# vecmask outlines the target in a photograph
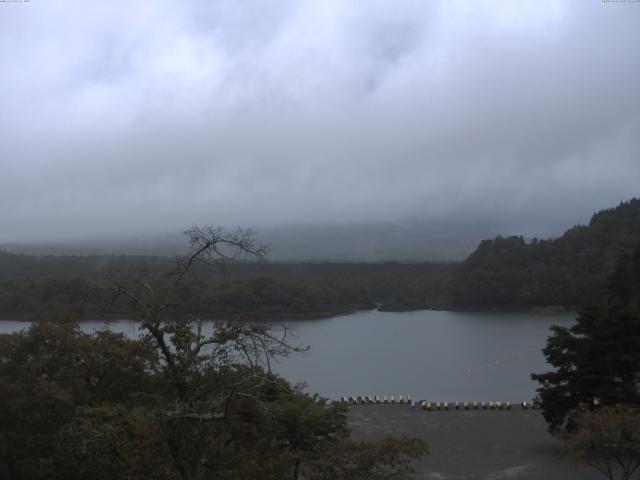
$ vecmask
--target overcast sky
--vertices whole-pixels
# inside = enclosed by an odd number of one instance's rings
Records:
[[[640,194],[640,3],[616,3],[597,0],[551,1],[297,1],[276,0],[89,2],[31,0],[27,3],[0,3],[0,241],[163,231],[182,228],[194,222],[254,225],[278,223],[389,220],[411,217],[445,218],[502,223],[546,234],[588,220],[591,212]]]

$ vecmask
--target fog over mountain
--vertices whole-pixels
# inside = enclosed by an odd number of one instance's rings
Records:
[[[193,223],[248,224],[266,232],[278,225],[304,225],[307,231],[333,225],[400,225],[408,218],[420,225],[492,226],[485,230],[544,236],[560,233],[577,222],[587,222],[592,212],[640,194],[640,54],[640,4],[635,2],[569,1],[370,1],[364,2],[259,0],[202,2],[160,0],[152,2],[0,2],[0,243],[56,241],[106,237],[152,235],[181,230]],[[418,230],[404,236],[407,250],[427,235]],[[287,235],[308,235],[290,226]],[[385,236],[374,228],[368,235]]]
[[[469,255],[482,239],[491,238],[502,231],[493,226],[486,224],[460,224],[432,221],[407,220],[400,222],[384,222],[313,224],[289,224],[262,228],[254,231],[255,240],[260,244],[267,246],[268,253],[267,258],[272,261],[310,261],[314,262],[331,261],[345,262],[364,261],[370,262],[393,261],[459,261]],[[94,255],[98,254],[173,255],[182,253],[188,247],[187,238],[178,231],[161,234],[108,236],[50,241],[29,241],[11,244],[0,244],[0,249],[13,253],[56,255]]]

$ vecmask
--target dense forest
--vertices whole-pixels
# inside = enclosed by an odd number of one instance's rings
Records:
[[[458,267],[451,285],[451,293],[454,306],[483,308],[492,307],[524,307],[558,305],[573,307],[583,306],[599,297],[604,289],[607,278],[612,272],[617,260],[640,244],[640,199],[633,199],[614,208],[600,211],[593,215],[588,225],[574,227],[558,238],[545,240],[535,239],[527,240],[521,237],[498,238],[481,242],[480,246]]]
[[[383,310],[494,308],[527,308],[556,305],[570,308],[583,306],[599,296],[618,258],[640,244],[640,199],[633,199],[614,208],[595,213],[588,225],[574,227],[558,238],[546,240],[499,236],[493,240],[484,240],[463,263],[403,263],[397,262],[369,263],[240,261],[225,269],[207,269],[197,265],[183,286],[192,306],[204,316],[214,318],[242,312],[249,318],[313,318],[377,307]],[[60,312],[82,318],[105,315],[108,301],[100,293],[103,286],[118,278],[132,278],[143,272],[160,279],[174,260],[170,257],[152,256],[98,255],[81,256],[19,255],[0,251],[0,318],[27,319]],[[131,313],[131,305],[121,301],[109,309],[112,314],[126,316]]]
[[[281,318],[292,316],[299,318],[311,318],[373,308],[378,304],[387,309],[402,310],[445,307],[448,303],[448,286],[455,264],[439,263],[402,264],[398,263],[294,263],[238,262],[223,270],[196,267],[184,287],[186,294],[192,293],[191,303],[203,316],[218,317],[241,312],[251,318]],[[61,312],[79,317],[93,317],[105,314],[108,301],[101,293],[101,287],[109,285],[111,279],[136,277],[141,271],[150,272],[159,279],[170,267],[172,259],[164,257],[126,256],[34,256],[0,253],[0,318],[28,319]],[[123,302],[111,307],[111,314],[127,316],[131,311],[130,305]]]

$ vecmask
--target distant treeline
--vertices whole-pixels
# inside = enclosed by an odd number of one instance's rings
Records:
[[[448,304],[448,284],[455,268],[455,264],[433,263],[406,264],[396,263],[234,263],[221,271],[212,266],[195,268],[196,275],[185,284],[185,295],[203,317],[221,317],[238,313],[246,314],[252,318],[298,318],[321,317],[381,306],[386,309],[405,310],[424,308],[445,308]],[[80,317],[93,317],[106,314],[109,301],[108,293],[101,289],[111,285],[110,278],[116,280],[136,277],[142,272],[154,272],[158,279],[173,266],[171,259],[159,257],[129,256],[31,256],[0,253],[0,318],[27,318],[64,313]],[[131,306],[122,300],[108,309],[112,315],[125,316],[132,311]]]
[[[640,245],[640,199],[634,199],[615,208],[596,212],[587,226],[575,226],[559,238],[545,240],[510,237],[482,241],[477,249],[462,263],[334,263],[313,262],[303,263],[241,262],[230,265],[223,271],[209,267],[196,267],[184,293],[203,317],[218,317],[242,312],[254,318],[293,317],[297,318],[320,317],[378,306],[381,310],[520,308],[555,305],[581,307],[599,298],[617,260]],[[62,312],[84,317],[104,315],[108,299],[99,287],[109,285],[109,278],[134,278],[154,272],[158,279],[172,267],[172,259],[165,257],[139,256],[37,256],[17,255],[0,252],[0,318],[28,318]],[[133,310],[124,301],[111,307],[112,314],[125,316]]]

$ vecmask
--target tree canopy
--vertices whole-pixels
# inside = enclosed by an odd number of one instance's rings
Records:
[[[220,263],[233,259],[239,254],[260,255],[247,232],[228,232],[214,227],[194,228],[188,231],[192,249],[163,276],[143,271],[136,277],[113,278],[104,288],[115,303],[121,298],[129,301],[142,330],[139,339],[130,339],[107,330],[91,334],[82,332],[78,325],[65,318],[37,322],[24,332],[0,336],[0,478],[15,480],[54,479],[165,479],[169,480],[222,479],[322,479],[409,478],[412,460],[426,453],[426,446],[419,441],[403,438],[388,438],[380,443],[361,443],[351,440],[346,420],[347,406],[307,393],[274,374],[270,368],[270,359],[300,351],[284,327],[262,323],[254,324],[235,317],[213,323],[213,331],[206,331],[183,286],[196,263]]]
[[[640,242],[640,199],[633,199],[616,207],[595,213],[587,226],[576,226],[557,238],[542,240],[536,238],[526,239],[521,236],[503,237],[483,241],[478,247],[460,266],[454,276],[451,286],[454,305],[460,307],[524,307],[560,305],[582,308],[601,296],[606,286],[608,276],[613,272],[617,261],[622,255],[632,252]]]
[[[544,350],[548,362],[556,369],[551,372],[532,375],[541,385],[538,391],[545,417],[551,431],[572,430],[576,427],[576,416],[581,410],[609,406],[623,405],[633,407],[640,407],[640,246],[632,254],[624,255],[618,262],[609,280],[607,290],[602,301],[584,308],[578,316],[576,324],[569,328],[555,326]]]

